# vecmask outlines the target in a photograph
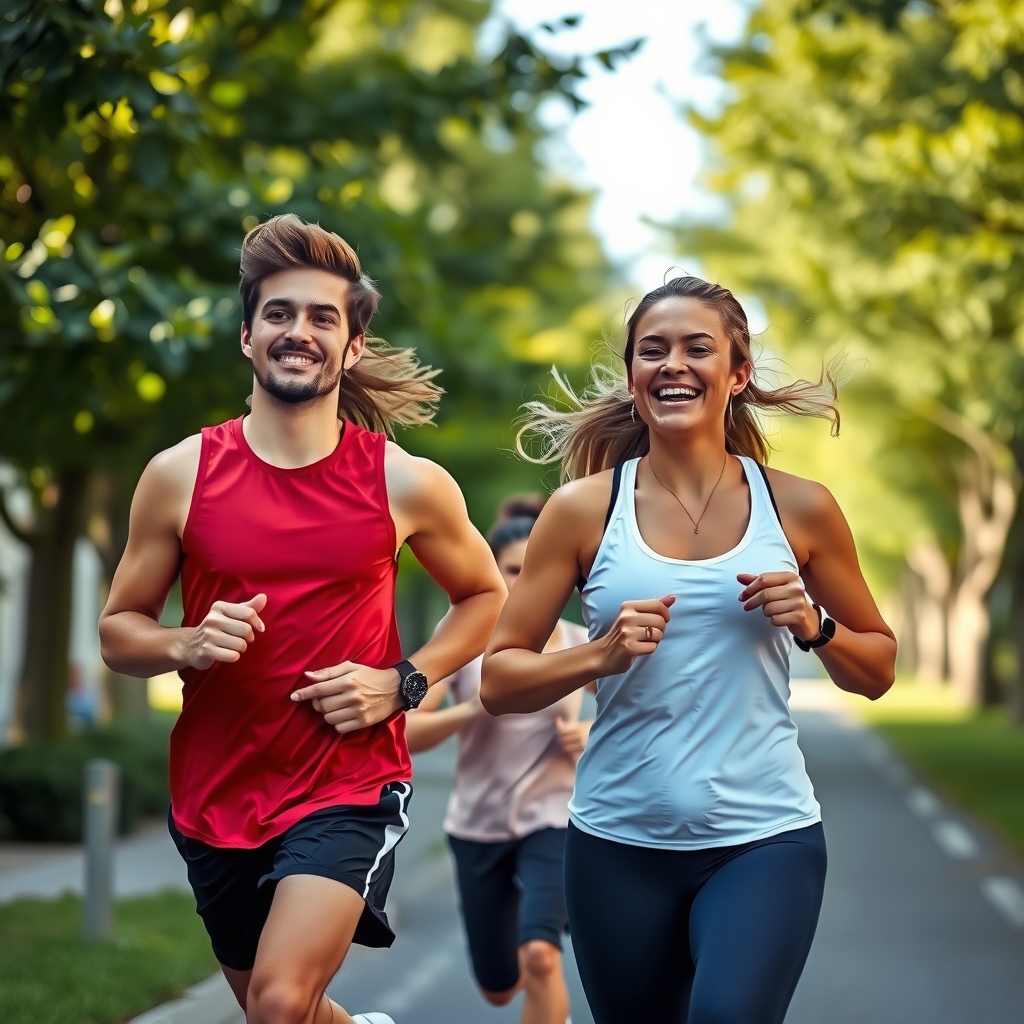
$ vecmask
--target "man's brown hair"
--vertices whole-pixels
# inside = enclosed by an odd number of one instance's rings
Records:
[[[322,270],[347,280],[346,313],[350,339],[364,333],[368,339],[361,360],[342,374],[339,395],[339,414],[371,430],[393,434],[395,425],[413,426],[431,422],[443,390],[432,380],[441,372],[419,364],[413,349],[395,349],[380,339],[367,335],[368,323],[376,311],[380,295],[373,281],[363,273],[356,252],[342,237],[289,213],[272,218],[249,231],[243,242],[240,271],[240,288],[245,323],[251,327],[263,281],[271,275],[297,267]]]

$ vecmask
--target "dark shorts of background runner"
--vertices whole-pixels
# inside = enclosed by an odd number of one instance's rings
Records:
[[[169,831],[187,867],[189,881],[219,964],[242,972],[253,967],[260,935],[268,917],[277,881],[289,875],[313,875],[337,880],[355,890],[366,902],[353,942],[372,947],[389,947],[395,937],[383,909],[394,872],[394,849],[408,827],[408,805],[412,790],[410,783],[395,783],[383,786],[379,803],[366,806],[346,805],[323,809],[303,818],[279,836],[254,849],[218,848],[181,834],[169,812]]]
[[[504,992],[514,987],[519,979],[518,948],[531,940],[544,940],[560,949],[567,921],[563,888],[563,859],[566,829],[546,828],[517,839],[499,842],[479,842],[448,836],[456,862],[461,908],[474,974],[481,988],[490,992]]]
[[[566,896],[576,961],[595,1024],[643,1021],[647,1024],[782,1024],[806,960],[817,925],[826,876],[827,852],[821,823],[735,846],[681,851],[629,845],[598,838],[570,825],[565,850]]]

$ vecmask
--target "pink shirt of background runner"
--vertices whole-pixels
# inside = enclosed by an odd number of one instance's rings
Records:
[[[578,721],[582,704],[582,689],[539,712],[492,717],[484,712],[458,732],[458,761],[443,827],[447,834],[470,841],[497,842],[519,838],[544,828],[566,828],[568,823],[568,802],[574,787],[576,760],[562,750],[555,726],[555,720]],[[454,699],[460,703],[474,698],[480,685],[482,655],[448,679]],[[561,619],[547,650],[554,652],[589,642],[586,628]]]

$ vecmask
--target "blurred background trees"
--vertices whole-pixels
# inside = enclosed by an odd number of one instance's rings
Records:
[[[537,149],[549,138],[537,106],[553,98],[575,107],[586,61],[555,56],[515,31],[480,33],[494,6],[487,0],[221,0],[217,2],[0,0],[0,463],[0,517],[32,551],[20,717],[28,736],[55,736],[64,730],[72,550],[84,534],[101,554],[108,581],[123,548],[131,490],[148,457],[190,432],[243,411],[251,380],[238,350],[237,260],[243,232],[266,216],[291,209],[350,238],[385,294],[375,332],[442,368],[447,393],[435,428],[404,433],[400,443],[451,468],[482,526],[502,493],[554,481],[510,455],[515,413],[553,362],[578,377],[622,293],[588,221],[590,197],[540,161]],[[686,115],[707,141],[706,187],[720,199],[721,216],[671,226],[681,253],[698,257],[709,275],[764,304],[766,373],[778,356],[800,373],[816,374],[824,356],[845,348],[853,375],[842,405],[849,433],[836,443],[812,422],[779,425],[779,465],[826,480],[850,515],[870,578],[900,634],[902,670],[938,683],[949,678],[967,702],[1013,699],[1024,721],[1024,516],[1017,498],[1024,458],[1024,250],[1024,0],[763,0],[738,43],[709,51],[729,97],[714,115]],[[431,624],[431,587],[413,563],[401,573],[403,635],[414,644]],[[108,688],[120,714],[146,707],[140,683],[112,677]],[[613,68],[636,44],[596,55]]]
[[[505,456],[518,403],[536,388],[540,365],[583,363],[606,315],[602,302],[612,273],[587,225],[588,196],[545,171],[537,159],[537,103],[554,95],[575,106],[582,62],[551,58],[523,37],[509,32],[492,55],[479,53],[477,33],[491,6],[474,0],[180,2],[156,0],[45,3],[5,0],[0,31],[0,288],[0,455],[17,473],[0,496],[0,513],[11,532],[33,550],[20,700],[23,729],[29,737],[57,737],[64,731],[73,548],[84,531],[101,552],[108,580],[122,552],[133,485],[149,456],[202,426],[242,413],[252,380],[238,349],[238,258],[243,232],[270,214],[291,210],[352,240],[385,295],[374,332],[444,368],[445,400],[437,428],[403,435],[402,444],[442,461],[459,479],[479,519],[507,486],[537,484],[537,473]],[[114,678],[111,691],[124,712],[145,705],[140,684]],[[609,66],[629,50],[600,55]],[[426,628],[414,612],[409,629]]]
[[[806,471],[814,462],[848,509],[876,580],[900,600],[888,602],[903,639],[903,669],[937,681],[948,677],[967,701],[999,700],[1008,687],[1024,719],[1024,518],[1016,507],[1024,456],[1024,5],[1018,1],[766,0],[753,13],[741,42],[712,53],[732,95],[716,117],[689,116],[710,143],[707,185],[725,201],[727,215],[718,221],[677,225],[681,250],[699,255],[713,276],[766,303],[765,347],[808,373],[816,373],[823,355],[846,348],[855,374],[843,411],[857,426],[855,444],[831,448],[822,433],[798,424],[782,430],[801,444],[786,444],[782,464]]]

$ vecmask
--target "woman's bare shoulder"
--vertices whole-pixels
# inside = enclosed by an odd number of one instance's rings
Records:
[[[828,488],[821,483],[769,467],[767,471],[773,494],[782,514],[800,522],[806,522],[838,511],[838,504]]]
[[[578,520],[582,517],[584,522],[595,519],[602,523],[610,500],[613,476],[613,470],[606,470],[598,473],[576,479],[561,486],[553,493],[545,506],[544,511],[561,520]]]

